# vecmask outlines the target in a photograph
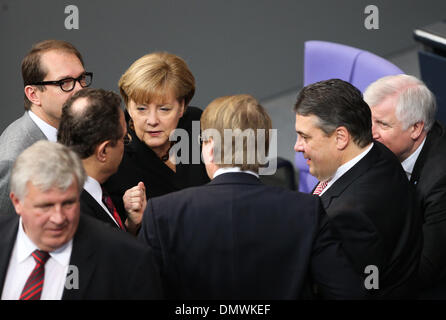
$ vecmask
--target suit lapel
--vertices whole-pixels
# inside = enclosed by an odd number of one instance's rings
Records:
[[[47,138],[41,130],[28,114],[28,112],[24,112],[26,113],[23,116],[23,121],[24,135],[25,133],[27,141],[32,141],[47,140]]]
[[[0,297],[3,290],[4,283],[11,255],[15,242],[17,236],[18,228],[19,218],[16,214],[15,216],[4,216],[8,219],[0,219],[0,233],[1,235],[0,240]]]
[[[427,135],[425,143],[419,155],[412,172],[410,180],[411,184],[417,184],[422,170],[429,154],[434,146],[438,141],[439,137],[444,136],[444,127],[439,123],[435,121],[434,125]]]
[[[88,217],[83,217],[81,214],[80,218],[79,225],[73,240],[73,246],[70,261],[70,265],[77,267],[79,274],[79,289],[69,289],[65,288],[62,297],[63,300],[75,300],[84,299],[90,285],[92,276],[94,275],[96,265],[93,260],[93,256],[95,252],[95,247],[91,235],[95,230],[89,230],[88,225]]]
[[[379,154],[378,146],[376,141],[374,141],[374,145],[370,151],[357,163],[351,168],[343,175],[339,179],[335,181],[333,185],[320,196],[322,202],[325,210],[329,207],[333,199],[339,197],[350,185],[352,183],[361,176],[368,171],[370,167],[374,164]]]
[[[115,222],[109,215],[85,189],[81,194],[81,213],[85,213],[90,215],[106,223],[108,223],[112,225],[118,229],[120,229]]]

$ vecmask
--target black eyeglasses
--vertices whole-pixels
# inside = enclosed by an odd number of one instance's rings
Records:
[[[66,78],[56,81],[46,81],[38,82],[30,84],[31,85],[56,85],[60,86],[61,90],[65,92],[69,92],[73,90],[76,84],[76,80],[80,84],[82,88],[88,87],[90,86],[92,82],[93,74],[92,72],[85,72],[77,78]]]

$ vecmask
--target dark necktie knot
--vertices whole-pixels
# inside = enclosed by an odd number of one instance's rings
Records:
[[[39,264],[43,265],[46,263],[50,256],[48,252],[40,250],[35,250],[32,254],[33,257],[36,263]]]

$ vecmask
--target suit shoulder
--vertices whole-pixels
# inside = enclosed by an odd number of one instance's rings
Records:
[[[89,241],[96,244],[97,247],[104,253],[113,254],[119,252],[124,252],[128,255],[132,254],[137,255],[146,251],[147,251],[147,248],[137,241],[134,237],[127,233],[112,227],[99,220],[87,215],[81,215],[80,227],[82,232],[82,236],[86,236],[90,237]]]
[[[0,148],[2,149],[1,158],[6,159],[11,159],[15,160],[20,153],[35,142],[39,140],[44,139],[45,137],[38,127],[32,121],[26,113],[22,117],[16,120],[7,127],[3,132],[0,137]]]
[[[220,202],[235,201],[244,201],[251,202],[254,206],[267,207],[274,211],[289,212],[307,212],[312,215],[320,203],[320,199],[312,195],[289,190],[281,187],[271,186],[262,184],[256,185],[251,185],[235,190],[232,185],[217,185],[209,183],[204,185],[188,188],[151,199],[151,203],[156,214],[163,214],[168,211],[167,208],[175,208],[175,212],[181,212],[180,208],[187,208],[193,206],[206,206],[204,205],[215,206]]]

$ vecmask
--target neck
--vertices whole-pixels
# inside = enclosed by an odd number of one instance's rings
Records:
[[[341,160],[340,166],[348,162],[356,157],[362,153],[368,148],[370,147],[371,143],[368,144],[364,147],[360,147],[354,143],[350,143],[342,155]]]
[[[167,141],[167,143],[161,146],[157,147],[155,147],[151,148],[160,159],[165,156],[167,155],[167,157],[171,146],[171,141]]]
[[[409,149],[400,156],[399,157],[400,162],[402,162],[405,160],[415,152],[422,143],[427,135],[428,134],[424,131],[423,131],[418,138],[419,139],[416,139],[410,149]]]
[[[83,158],[82,162],[86,172],[88,176],[89,176],[97,181],[102,185],[107,179],[108,177],[99,170],[97,165],[91,157],[88,158],[84,159]]]
[[[51,126],[57,129],[58,129],[60,121],[60,120],[53,117],[51,117],[44,112],[43,111],[42,107],[34,105],[32,105],[30,109],[30,111],[31,111],[42,120]]]

